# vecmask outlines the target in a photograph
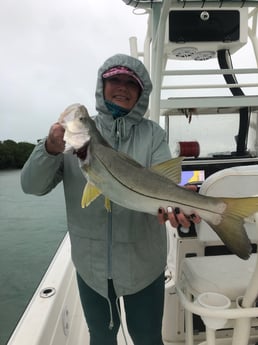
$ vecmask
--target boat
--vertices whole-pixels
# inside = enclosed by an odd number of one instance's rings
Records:
[[[154,85],[147,117],[162,124],[166,130],[168,142],[173,153],[185,157],[182,163],[182,179],[199,187],[199,194],[236,197],[258,195],[258,78],[257,0],[122,0],[136,14],[146,15],[148,23],[143,49],[139,51],[137,38],[133,37],[129,39],[131,55],[142,60],[150,73]],[[258,270],[257,255],[258,233],[258,214],[246,220],[245,227],[252,244],[253,252],[249,260],[241,260],[230,252],[204,221],[187,229],[167,226],[168,242],[168,255],[165,286],[165,300],[162,335],[165,345],[253,345],[258,344]],[[75,271],[71,261],[69,233],[67,234],[10,339],[7,345],[80,345],[89,343],[87,326],[83,317],[76,285]],[[117,344],[132,344],[126,325],[122,307],[122,325]],[[234,56],[240,56],[241,67],[234,66]]]

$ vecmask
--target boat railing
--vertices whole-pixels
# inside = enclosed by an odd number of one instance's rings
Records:
[[[241,96],[227,96],[183,97],[175,97],[175,96],[160,100],[160,109],[176,109],[179,111],[173,112],[166,112],[166,115],[178,115],[181,113],[179,109],[192,108],[216,108],[216,113],[222,108],[231,108],[231,111],[235,112],[239,107],[252,107],[252,111],[258,110],[258,93],[256,89],[257,94]],[[224,69],[216,70],[218,69],[198,70],[168,70],[163,72],[163,76],[193,76],[208,75],[239,74],[251,75],[258,74],[258,68],[248,68],[246,69]],[[199,90],[206,89],[204,90],[239,88],[258,88],[258,83],[247,82],[235,84],[218,84],[214,83],[198,84],[192,84],[162,85],[161,90]]]

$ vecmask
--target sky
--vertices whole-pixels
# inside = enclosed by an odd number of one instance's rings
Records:
[[[95,115],[95,88],[98,69],[106,59],[117,53],[130,54],[129,37],[137,35],[139,49],[142,50],[148,15],[133,15],[133,7],[127,5],[121,0],[9,0],[1,2],[0,13],[0,42],[1,46],[0,69],[0,141],[11,139],[18,142],[23,141],[35,143],[38,139],[46,136],[51,125],[56,122],[60,114],[68,105],[79,102],[86,105],[91,114]]]
[[[57,121],[60,113],[69,105],[75,103],[85,104],[91,115],[95,115],[95,89],[98,69],[106,59],[117,53],[130,54],[129,37],[136,36],[138,40],[138,49],[142,52],[147,26],[148,17],[141,9],[139,16],[133,13],[134,8],[126,5],[123,0],[10,0],[1,2],[0,13],[0,118],[0,141],[11,139],[18,142],[23,141],[35,143],[39,139],[47,136],[50,126]],[[244,53],[238,60],[241,65],[233,65],[238,68],[246,67],[246,58],[249,50],[248,45],[239,51]],[[184,61],[182,66],[178,66],[181,70],[187,66]],[[177,62],[173,60],[174,67]],[[208,68],[213,66],[202,66]]]

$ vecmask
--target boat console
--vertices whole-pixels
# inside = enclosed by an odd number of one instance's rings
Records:
[[[178,147],[180,142],[198,144],[199,150],[189,146],[182,164],[183,176],[188,173],[202,178],[192,179],[190,183],[196,183],[203,194],[217,196],[233,196],[237,197],[258,195],[258,86],[257,79],[258,67],[257,11],[258,1],[162,0],[123,0],[126,4],[135,7],[134,12],[141,10],[148,16],[148,27],[143,51],[138,50],[136,37],[131,39],[131,55],[142,59],[150,72],[153,84],[150,108],[146,116],[164,125],[167,133],[167,139],[174,156],[180,154]],[[223,344],[243,345],[258,343],[257,321],[258,311],[256,304],[258,280],[256,262],[257,256],[258,230],[255,216],[244,223],[253,247],[253,253],[248,261],[244,261],[231,254],[216,235],[205,222],[187,229],[175,229],[168,225],[169,250],[166,283],[166,299],[163,324],[163,338],[166,344],[198,344],[207,345]]]

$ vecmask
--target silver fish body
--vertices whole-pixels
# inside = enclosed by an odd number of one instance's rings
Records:
[[[125,154],[118,153],[111,148],[103,145],[95,144],[90,149],[91,158],[90,163],[81,162],[81,167],[85,174],[88,180],[100,189],[104,195],[114,202],[124,207],[138,211],[149,213],[155,215],[160,207],[167,208],[168,206],[175,207],[179,207],[187,215],[195,214],[198,204],[198,213],[203,219],[207,219],[217,225],[221,220],[221,214],[226,209],[226,204],[219,199],[204,196],[181,187],[176,184],[168,178],[157,173],[153,170],[146,168],[128,158]]]

